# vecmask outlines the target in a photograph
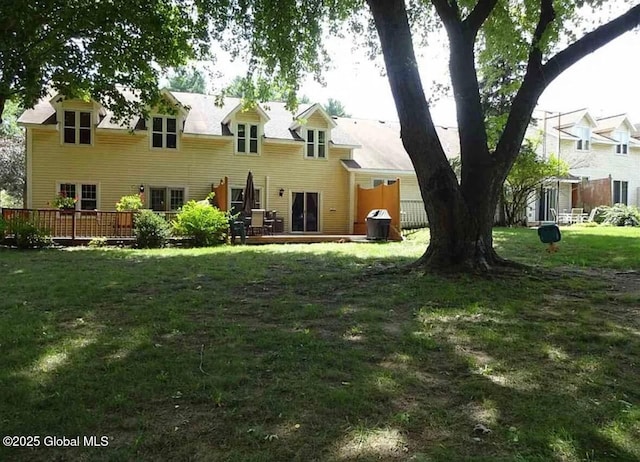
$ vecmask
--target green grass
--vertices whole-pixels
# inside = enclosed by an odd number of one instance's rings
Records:
[[[0,460],[44,460],[367,461],[382,460],[449,461],[640,461],[640,283],[634,271],[640,270],[640,230],[615,228],[564,228],[559,253],[547,254],[533,230],[496,230],[495,243],[502,255],[536,266],[520,276],[480,277],[400,273],[394,269],[415,259],[424,251],[428,233],[416,232],[404,243],[372,244],[328,244],[157,250],[99,249],[25,251],[0,250],[0,435],[109,436],[107,448],[0,448]],[[473,432],[478,423],[492,430],[488,435]]]

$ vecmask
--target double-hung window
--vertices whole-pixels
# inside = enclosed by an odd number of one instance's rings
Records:
[[[627,205],[628,203],[628,181],[622,181],[614,180],[613,183],[613,204],[621,203]]]
[[[158,148],[177,149],[177,119],[173,117],[155,116],[152,119],[152,147]]]
[[[590,148],[591,128],[583,126],[577,126],[576,129],[576,136],[579,138],[576,143],[576,150],[588,151]]]
[[[242,211],[243,206],[244,192],[244,188],[231,188],[231,192],[230,211],[232,215],[236,214]],[[261,207],[261,202],[260,200],[261,192],[260,188],[255,188],[255,208],[260,209]]]
[[[258,154],[258,125],[252,124],[239,123],[237,126],[237,153],[243,153]]]
[[[185,197],[185,192],[184,188],[158,187],[152,187],[150,190],[150,208],[155,211],[175,211],[179,209],[184,205]]]
[[[91,112],[64,110],[64,117],[63,138],[65,144],[73,144],[90,145],[92,141]]]
[[[307,138],[306,143],[307,147],[306,152],[306,158],[317,158],[322,159],[326,158],[326,131],[322,130],[311,129],[307,129]]]
[[[616,131],[614,135],[617,142],[615,150],[616,154],[621,154],[625,155],[628,154],[629,139],[630,137],[628,132],[624,131]]]
[[[76,199],[76,209],[81,210],[96,210],[98,207],[98,199],[97,186],[96,184],[70,183],[61,183],[58,189],[58,193],[60,196],[72,198]]]

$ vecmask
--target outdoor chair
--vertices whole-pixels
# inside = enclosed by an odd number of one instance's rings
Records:
[[[584,219],[583,212],[584,208],[572,208],[571,211],[571,223],[582,223]]]
[[[260,234],[260,235],[265,234],[265,209],[251,209],[251,223],[249,229],[251,235],[255,235]]]

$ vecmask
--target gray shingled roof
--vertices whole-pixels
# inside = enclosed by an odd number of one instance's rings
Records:
[[[222,121],[236,108],[241,104],[241,99],[228,97],[224,98],[222,106],[216,105],[216,96],[169,91],[174,98],[188,110],[183,133],[199,135],[217,135],[230,134],[223,131]],[[285,104],[278,102],[260,103],[260,106],[270,119],[264,126],[264,133],[266,138],[290,140],[301,140],[297,134],[289,129],[298,115],[309,109],[312,105],[301,105],[295,115],[285,108]],[[49,95],[37,103],[35,107],[24,112],[18,121],[27,124],[56,124],[55,110],[49,101],[54,95]],[[124,124],[116,123],[113,119],[113,114],[108,111],[99,124],[97,128],[111,129],[134,128],[139,120],[129,120]],[[331,142],[340,145],[351,145],[356,144],[350,136],[338,128],[333,128]]]
[[[352,161],[342,162],[349,168],[357,168],[379,170],[414,171],[411,161],[402,144],[400,137],[400,126],[398,122],[389,122],[364,119],[334,118],[339,128],[349,135],[360,147],[354,149]],[[457,128],[436,127],[441,142],[448,157],[455,157],[459,155],[459,145]]]

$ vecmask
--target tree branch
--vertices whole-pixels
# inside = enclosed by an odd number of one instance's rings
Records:
[[[532,112],[539,97],[546,85],[544,84],[542,62],[543,55],[540,43],[545,32],[556,16],[553,6],[553,0],[541,0],[540,16],[533,37],[529,54],[527,69],[523,82],[516,95],[503,132],[496,147],[496,156],[503,164],[506,169],[504,173],[505,176],[513,163],[518,152]]]
[[[479,0],[474,9],[463,22],[463,23],[468,29],[475,36],[481,27],[487,19],[497,4],[497,0]]]
[[[447,27],[452,24],[459,23],[459,9],[456,1],[452,4],[447,0],[430,0],[436,9],[437,13],[442,20],[446,28]]]
[[[543,72],[545,80],[545,87],[560,74],[585,56],[595,51],[616,38],[631,30],[640,24],[640,4],[633,7],[624,14],[589,33],[547,61],[543,67]]]

